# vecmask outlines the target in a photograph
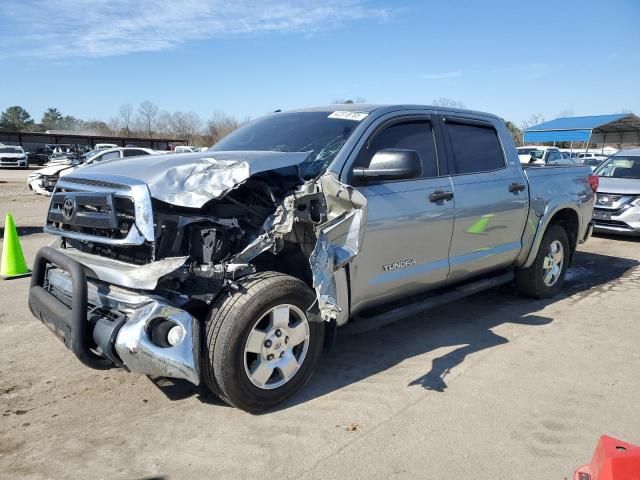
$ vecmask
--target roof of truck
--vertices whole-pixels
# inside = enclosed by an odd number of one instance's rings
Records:
[[[334,104],[289,110],[286,112],[330,112],[339,111],[358,112],[371,113],[375,111],[382,111],[382,113],[390,112],[398,110],[408,110],[425,109],[434,110],[439,112],[462,113],[480,115],[495,118],[499,118],[498,116],[489,113],[464,109],[429,105],[409,104],[380,104],[358,103],[350,103],[346,104]]]

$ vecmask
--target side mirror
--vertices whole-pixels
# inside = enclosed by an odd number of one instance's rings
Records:
[[[384,180],[402,180],[420,177],[422,174],[422,166],[420,157],[417,151],[413,150],[399,149],[384,149],[375,153],[368,168],[360,167],[353,169],[352,176],[361,183],[369,183]]]

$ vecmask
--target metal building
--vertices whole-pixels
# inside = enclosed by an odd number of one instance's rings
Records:
[[[23,147],[25,151],[33,151],[46,145],[57,144],[66,145],[73,144],[86,145],[93,147],[98,143],[111,143],[123,147],[128,145],[132,145],[160,150],[169,150],[177,145],[187,145],[186,141],[181,139],[159,138],[121,137],[90,134],[78,132],[74,132],[50,130],[45,133],[33,132],[20,132],[0,130],[0,143],[11,145],[19,145]]]

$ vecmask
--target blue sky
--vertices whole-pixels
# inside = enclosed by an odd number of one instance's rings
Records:
[[[613,113],[628,109],[640,115],[640,0],[578,1],[439,1],[309,0],[253,1],[93,0],[2,0],[0,7],[0,64],[0,110],[15,104],[24,106],[37,121],[48,106],[85,119],[108,119],[116,115],[120,104],[151,100],[167,111],[194,111],[205,120],[218,110],[241,117],[258,116],[278,108],[285,109],[329,103],[336,98],[362,97],[373,103],[429,103],[444,96],[463,103],[468,108],[493,112],[519,124],[537,112],[549,120],[567,109],[577,115]]]

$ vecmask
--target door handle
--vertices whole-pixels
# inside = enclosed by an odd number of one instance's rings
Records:
[[[434,203],[439,202],[445,200],[451,200],[454,196],[453,192],[449,192],[441,191],[437,190],[439,191],[435,191],[429,195],[429,201]]]
[[[509,189],[508,187],[509,192],[517,192],[524,191],[526,187],[526,184],[516,183],[515,182],[510,184]]]

